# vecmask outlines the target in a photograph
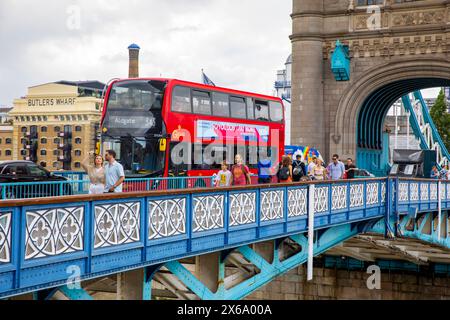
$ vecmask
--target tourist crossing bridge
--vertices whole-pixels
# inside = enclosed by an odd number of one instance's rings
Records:
[[[308,249],[312,247],[314,256],[328,252],[332,255],[343,255],[366,261],[374,261],[381,258],[411,261],[419,264],[450,265],[449,217],[447,211],[450,207],[450,183],[445,181],[383,178],[377,179],[238,187],[219,189],[199,189],[160,191],[93,196],[88,195],[50,198],[0,201],[0,299],[31,293],[38,299],[61,297],[72,299],[92,299],[100,292],[115,292],[123,298],[149,299],[153,296],[187,299],[242,299],[280,275],[308,261]],[[81,286],[73,285],[81,279]]]

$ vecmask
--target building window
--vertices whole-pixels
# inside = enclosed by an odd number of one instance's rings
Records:
[[[21,144],[24,145],[28,144],[28,140],[24,138],[21,139]]]
[[[82,144],[82,139],[80,138],[76,138],[75,140],[75,144]]]
[[[357,0],[357,6],[362,6],[379,5],[384,5],[384,0]],[[396,3],[400,3],[406,1],[404,0],[395,0]],[[408,0],[410,1],[412,0]]]
[[[85,121],[88,121],[88,117],[89,116],[85,115],[83,117]]]
[[[20,152],[22,156],[26,156],[28,154],[27,150],[21,150],[21,152]]]
[[[6,144],[12,144],[12,139],[8,138],[4,141],[6,141]]]
[[[46,116],[44,116],[43,119],[45,122],[48,121],[48,117]]]
[[[0,137],[0,145],[2,143],[2,139]]]
[[[42,138],[41,140],[41,144],[47,144],[47,139],[46,138]]]
[[[55,144],[59,145],[61,142],[60,138],[55,138],[54,140],[54,144]]]
[[[60,154],[60,150],[56,150],[56,148],[53,152],[54,157],[55,156],[59,156]]]
[[[26,121],[29,122],[30,122],[30,117],[28,116],[26,116]]]
[[[26,127],[22,127],[21,130],[22,133],[26,133],[28,128]]]
[[[58,126],[54,128],[54,131],[58,133],[61,131],[61,128]]]
[[[58,162],[54,162],[53,164],[53,168],[59,168],[59,163]]]
[[[45,168],[47,165],[47,163],[45,162],[40,162],[40,165]]]
[[[45,150],[41,150],[40,154],[42,155],[40,156],[46,156],[47,155],[47,151]]]
[[[81,168],[81,163],[80,162],[76,162],[75,164],[75,168]]]
[[[41,132],[46,133],[48,129],[47,127],[41,127]]]
[[[82,131],[82,127],[80,126],[76,126],[75,129],[76,132],[81,132]]]
[[[6,156],[11,156],[12,155],[12,151],[10,150],[6,150],[5,153]]]
[[[81,156],[82,155],[82,151],[80,150],[75,150],[75,156]]]

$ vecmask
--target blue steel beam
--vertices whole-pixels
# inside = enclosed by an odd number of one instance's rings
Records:
[[[253,250],[248,246],[242,246],[235,250],[242,254],[249,261],[261,271],[258,274],[229,289],[225,289],[223,285],[224,275],[224,262],[220,261],[218,278],[220,283],[219,288],[215,293],[210,290],[197,278],[180,263],[176,261],[170,262],[165,265],[167,269],[175,275],[183,284],[197,295],[201,300],[238,300],[244,298],[281,275],[306,262],[308,258],[308,242],[305,234],[298,234],[289,237],[301,246],[302,250],[298,253],[283,261],[279,259],[277,242],[274,246],[273,262],[270,263],[259,254]],[[322,232],[321,236],[317,236],[314,245],[314,256],[320,255],[334,246],[358,234],[360,231],[365,230],[367,225],[373,224],[376,220],[358,224],[347,224],[330,228]]]

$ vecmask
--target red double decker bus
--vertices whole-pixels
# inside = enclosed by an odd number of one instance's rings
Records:
[[[284,152],[284,108],[280,98],[172,79],[148,78],[150,79],[125,79],[112,82],[106,91],[102,119],[102,151],[111,150],[116,151],[118,160],[124,167],[127,178],[183,176],[209,176],[220,170],[221,162],[225,160],[232,165],[236,154],[240,154],[253,173],[257,173],[257,162],[262,156],[271,158],[275,166]]]

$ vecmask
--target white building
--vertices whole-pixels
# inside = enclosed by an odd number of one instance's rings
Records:
[[[285,144],[290,146],[291,142],[291,85],[292,63],[292,55],[290,55],[286,61],[285,65],[285,69],[277,71],[277,79],[275,83],[275,91],[274,95],[282,99],[285,107],[286,130],[285,131]]]

